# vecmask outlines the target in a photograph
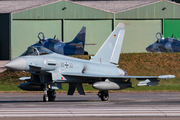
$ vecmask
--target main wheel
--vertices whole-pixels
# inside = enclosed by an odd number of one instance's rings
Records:
[[[55,101],[56,94],[55,90],[48,90],[47,93],[48,97],[48,101]]]
[[[43,101],[46,102],[48,101],[48,97],[45,93],[43,96]]]
[[[100,91],[100,93],[101,95],[100,94],[101,101],[108,101],[109,97],[108,90],[104,91]]]
[[[88,52],[86,51],[84,51],[84,55],[88,55]]]

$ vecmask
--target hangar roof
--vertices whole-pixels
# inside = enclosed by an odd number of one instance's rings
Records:
[[[96,9],[103,11],[114,13],[116,13],[126,11],[132,9],[133,9],[144,6],[158,2],[163,1],[169,1],[167,0],[116,0],[96,0],[63,0],[64,1],[66,1],[77,4],[88,7]],[[62,1],[62,0],[4,0],[0,0],[0,13],[10,13],[14,12],[23,11],[47,5],[58,2]]]
[[[47,4],[50,4],[54,2],[61,1],[59,0],[0,0],[0,13],[9,13],[18,11],[22,11],[30,9],[37,7],[43,6]]]
[[[125,11],[127,10],[136,8],[150,4],[152,4],[152,3],[161,1],[163,0],[121,0],[117,1],[114,0],[110,1],[73,1],[73,3],[74,3],[85,6],[101,10],[103,11],[115,13]]]

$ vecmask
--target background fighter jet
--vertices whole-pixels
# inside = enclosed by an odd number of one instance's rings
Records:
[[[123,23],[119,23],[96,54],[95,56],[92,56],[90,60],[84,60],[63,55],[54,53],[47,49],[42,46],[33,46],[26,51],[23,55],[7,63],[5,66],[6,67],[13,70],[25,71],[29,71],[31,73],[31,77],[23,77],[19,79],[27,81],[26,83],[21,83],[19,87],[24,90],[35,91],[44,91],[43,101],[54,101],[56,96],[55,89],[62,89],[61,84],[64,83],[69,83],[68,95],[73,95],[76,87],[80,95],[85,95],[82,85],[82,83],[87,83],[92,84],[93,88],[100,90],[98,94],[102,101],[106,101],[109,97],[108,90],[118,90],[127,88],[132,86],[130,79],[135,78],[138,80],[145,80],[138,83],[137,86],[147,86],[156,85],[159,83],[159,79],[164,79],[173,78],[176,76],[172,75],[150,76],[128,76],[126,71],[122,69],[117,68],[124,35],[125,31],[124,29],[125,25]]]
[[[54,52],[65,55],[88,55],[88,52],[84,50],[85,41],[86,27],[82,27],[82,28],[74,39],[70,42],[65,43],[57,39],[50,38],[47,39],[44,34],[45,33],[40,32],[38,35],[39,41],[37,44],[34,45],[40,44],[38,45],[42,45],[47,48]],[[94,44],[85,44],[88,45],[96,45]],[[41,34],[43,38],[41,40]]]
[[[180,40],[173,38],[163,38],[165,37],[161,34],[163,33],[158,32],[156,35],[157,41],[156,41],[152,44],[147,47],[146,50],[149,52],[158,52],[156,53],[165,52],[180,52]],[[160,37],[157,36],[160,35]]]

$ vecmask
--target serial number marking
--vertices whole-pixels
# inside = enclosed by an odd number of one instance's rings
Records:
[[[64,62],[60,62],[60,67],[71,68],[73,68],[73,63]]]
[[[73,68],[73,64],[71,63],[69,63],[69,68]]]
[[[60,67],[64,67],[64,63],[61,62],[60,65]]]

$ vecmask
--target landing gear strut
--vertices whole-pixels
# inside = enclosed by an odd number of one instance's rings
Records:
[[[108,90],[103,90],[105,91],[99,91],[97,95],[101,98],[101,101],[107,101],[109,98]]]

